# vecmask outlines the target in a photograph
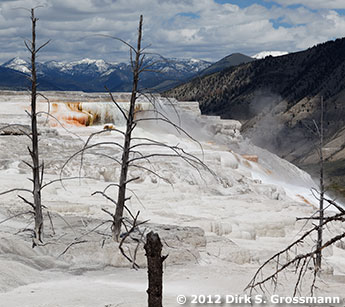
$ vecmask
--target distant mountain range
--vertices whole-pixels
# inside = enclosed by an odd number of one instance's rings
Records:
[[[323,97],[325,106],[325,155],[327,159],[328,177],[333,179],[332,184],[341,188],[345,196],[345,43],[345,38],[317,45],[304,51],[298,52],[276,57],[268,56],[263,59],[232,67],[201,78],[197,78],[165,93],[183,101],[198,100],[203,114],[218,115],[224,118],[232,118],[240,120],[243,124],[243,133],[248,136],[258,145],[276,153],[282,157],[312,171],[317,169],[317,164],[319,159],[315,149],[317,138],[313,121],[319,122],[320,114],[320,97]]]
[[[102,60],[83,59],[79,61],[67,62],[50,61],[42,63],[37,63],[38,78],[41,90],[75,90],[91,92],[105,91],[104,86],[106,86],[113,91],[130,91],[132,86],[132,72],[130,63],[109,63]],[[156,57],[148,59],[144,65],[150,65],[151,72],[144,72],[141,76],[141,87],[156,90],[160,90],[168,88],[187,80],[211,65],[211,63],[206,61],[194,59],[165,59]],[[18,58],[14,58],[0,66],[0,89],[26,89],[29,84],[27,76],[30,72],[30,64],[25,60]]]
[[[131,65],[128,63],[110,63],[100,59],[96,60],[87,58],[79,61],[68,62],[50,61],[41,63],[37,63],[38,76],[41,90],[76,90],[90,92],[94,92],[105,91],[104,86],[106,86],[112,91],[130,91],[132,86],[132,76]],[[256,60],[251,57],[238,53],[234,53],[214,63],[202,60],[194,59],[182,59],[153,57],[146,60],[146,64],[153,64],[150,68],[151,72],[146,72],[141,75],[141,79],[140,86],[145,89],[149,89],[160,92],[175,87],[188,81],[197,76],[201,77],[210,74],[223,70],[230,67],[250,62]],[[20,90],[27,89],[29,82],[27,77],[30,73],[30,64],[25,60],[18,58],[13,58],[0,66],[0,89],[5,89]],[[266,56],[272,54],[272,52],[265,52]]]

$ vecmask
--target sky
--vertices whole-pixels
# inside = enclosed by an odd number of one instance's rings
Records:
[[[38,61],[56,60],[61,61],[74,61],[84,58],[103,59],[109,62],[127,62],[129,58],[128,47],[118,41],[105,36],[119,37],[129,43],[135,44],[140,13],[144,17],[143,42],[149,52],[158,53],[165,57],[204,59],[210,61],[216,61],[232,53],[239,52],[250,56],[262,51],[282,51],[293,52],[305,49],[322,42],[345,36],[345,0],[181,0],[0,0],[0,64],[16,56],[27,60],[29,56],[23,41],[31,37],[29,9],[37,5],[36,14],[39,19],[37,26],[37,36],[39,44],[51,39],[51,43],[40,52]]]

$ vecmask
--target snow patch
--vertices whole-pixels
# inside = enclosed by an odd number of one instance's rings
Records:
[[[3,64],[2,66],[8,68],[25,73],[30,73],[30,66],[28,62],[18,57],[16,57],[11,60]]]
[[[269,56],[278,57],[278,56],[282,56],[288,54],[288,52],[284,51],[262,51],[250,57],[257,59],[263,59]]]

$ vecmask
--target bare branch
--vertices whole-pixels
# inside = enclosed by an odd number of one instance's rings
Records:
[[[113,203],[114,203],[115,206],[117,206],[117,201],[116,201],[105,193],[105,191],[101,192],[103,191],[98,191],[94,192],[90,195],[93,196],[97,194],[100,194],[101,195]],[[129,214],[130,214],[133,219],[134,217],[131,212],[125,204],[124,207]],[[110,213],[104,209],[101,209],[105,212],[109,214]],[[115,216],[112,214],[110,214],[113,218]],[[130,199],[128,198],[126,199],[124,200],[126,201]]]
[[[103,34],[98,34],[95,36],[100,36],[109,38],[120,41],[121,42],[130,48],[130,50],[134,52],[135,53],[137,53],[137,51],[133,46],[122,39],[117,37],[112,36]]]
[[[139,177],[133,177],[135,178],[128,179],[125,183],[126,185],[129,184],[129,183],[137,180],[141,178]]]
[[[108,214],[113,218],[114,218],[114,215],[110,212],[107,210],[103,208],[101,210]],[[95,194],[94,192],[93,195]]]
[[[155,118],[145,118],[137,119],[133,122],[137,123],[145,121],[154,121],[152,120],[161,121],[167,123],[174,127],[183,134],[184,134],[189,138],[195,142],[201,147],[202,152],[203,154],[203,149],[199,141],[198,141],[194,138],[187,132],[184,129],[170,121],[170,120],[164,118],[160,118],[159,117]],[[162,114],[159,112],[158,110],[159,114]]]
[[[76,241],[69,244],[61,254],[59,254],[58,258],[65,254],[71,247],[78,244],[86,243],[89,241],[85,240],[81,240],[83,241]]]
[[[131,167],[133,167],[137,168],[142,169],[156,176],[162,180],[169,184],[173,187],[173,186],[172,182],[168,179],[164,177],[163,177],[156,172],[146,167],[140,165],[132,164],[131,163]]]
[[[29,52],[31,53],[32,51],[31,46],[30,48],[27,42],[28,41],[24,41],[24,43]]]
[[[32,165],[24,160],[21,161],[30,168],[32,169],[34,167]]]
[[[53,115],[48,112],[42,111],[40,111],[35,114],[38,115],[43,114],[48,116],[55,120],[61,127],[62,128],[67,132],[72,135],[76,136],[79,140],[83,141],[81,137],[70,130],[69,130],[66,128],[64,126],[59,120],[58,118],[57,118]]]
[[[343,208],[334,201],[330,199],[326,198],[323,199],[338,209],[341,213],[345,214],[345,209]]]
[[[105,86],[105,88],[109,94],[111,98],[111,99],[121,113],[127,122],[128,119],[127,116],[124,111],[119,105],[114,98],[110,90]]]
[[[110,197],[105,193],[101,191],[96,191],[92,193],[91,196],[98,195],[96,194],[100,194],[104,197],[110,201],[115,204],[116,207],[117,203],[114,199]],[[104,211],[103,208],[102,210]]]
[[[40,96],[46,100],[48,104],[48,109],[47,113],[50,114],[50,101],[46,96],[41,93],[37,93],[38,96]],[[48,124],[49,116],[47,114],[46,120],[46,124],[45,122],[46,126]]]
[[[94,180],[98,180],[98,178],[91,177],[85,176],[81,177],[79,176],[76,176],[72,177],[60,178],[52,180],[46,183],[41,186],[41,190],[42,190],[46,187],[57,182],[59,182],[61,183],[65,181],[80,179],[87,179]]]
[[[292,259],[283,264],[280,264],[279,268],[276,269],[276,271],[260,281],[257,281],[259,274],[263,274],[263,268],[267,266],[271,262],[277,260],[282,255],[283,255],[289,251],[294,247],[299,245],[301,243],[311,234],[317,231],[319,228],[324,226],[330,222],[344,215],[341,213],[333,216],[333,217],[323,221],[323,223],[319,225],[315,225],[314,227],[307,231],[300,237],[284,249],[275,254],[267,260],[259,267],[254,276],[248,285],[245,290],[250,289],[250,295],[254,289],[263,285],[267,282],[276,278],[278,274],[293,264],[297,263],[302,260],[312,257],[328,246],[340,240],[345,237],[345,233],[335,237],[328,241],[319,248],[315,248],[312,252],[301,254],[296,256]]]
[[[43,48],[51,42],[51,39],[48,40],[48,41],[43,44],[37,49],[35,53],[37,53]]]
[[[21,199],[25,202],[25,203],[29,205],[35,210],[36,207],[35,204],[27,200],[23,197],[20,195],[16,195]]]
[[[109,159],[117,163],[117,164],[121,165],[121,161],[118,159],[109,155],[102,153],[92,153],[92,155],[101,156]]]
[[[34,212],[32,211],[25,211],[27,212],[22,212],[11,216],[1,221],[0,220],[0,224],[2,224],[12,219],[23,215],[30,214],[34,214]]]
[[[55,235],[56,234],[55,231],[53,222],[49,211],[47,211],[47,214],[49,219],[53,234]]]
[[[113,145],[117,146],[121,148],[123,148],[123,146],[116,142],[113,142],[106,141],[102,142],[86,146],[85,146],[81,149],[76,152],[66,160],[61,169],[61,171],[60,173],[61,175],[63,170],[70,161],[80,154],[83,154],[86,150],[103,145]]]
[[[134,269],[139,269],[140,267],[135,262],[135,258],[133,259],[126,254],[123,249],[122,246],[125,241],[138,226],[143,224],[147,222],[148,221],[145,221],[138,223],[137,222],[138,217],[140,213],[140,211],[139,210],[133,220],[132,227],[128,230],[127,231],[122,238],[121,242],[120,240],[119,248],[123,256],[131,263],[132,263]],[[137,250],[138,246],[136,249]]]
[[[15,189],[11,189],[0,193],[0,195],[3,195],[14,192],[27,192],[32,194],[33,192],[31,190],[23,188],[13,188]]]
[[[67,226],[71,229],[75,236],[76,234],[77,236],[76,232],[73,227],[63,216],[56,212],[54,212]]]

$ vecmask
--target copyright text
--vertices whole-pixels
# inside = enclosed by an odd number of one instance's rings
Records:
[[[188,296],[182,295],[177,295],[177,303],[181,305],[239,305],[245,306],[247,305],[272,305],[270,304],[279,305],[302,305],[307,304],[310,306],[316,306],[332,304],[333,305],[340,305],[344,301],[339,297],[293,297],[274,295],[268,297],[261,295],[250,296],[246,295],[192,295]]]

